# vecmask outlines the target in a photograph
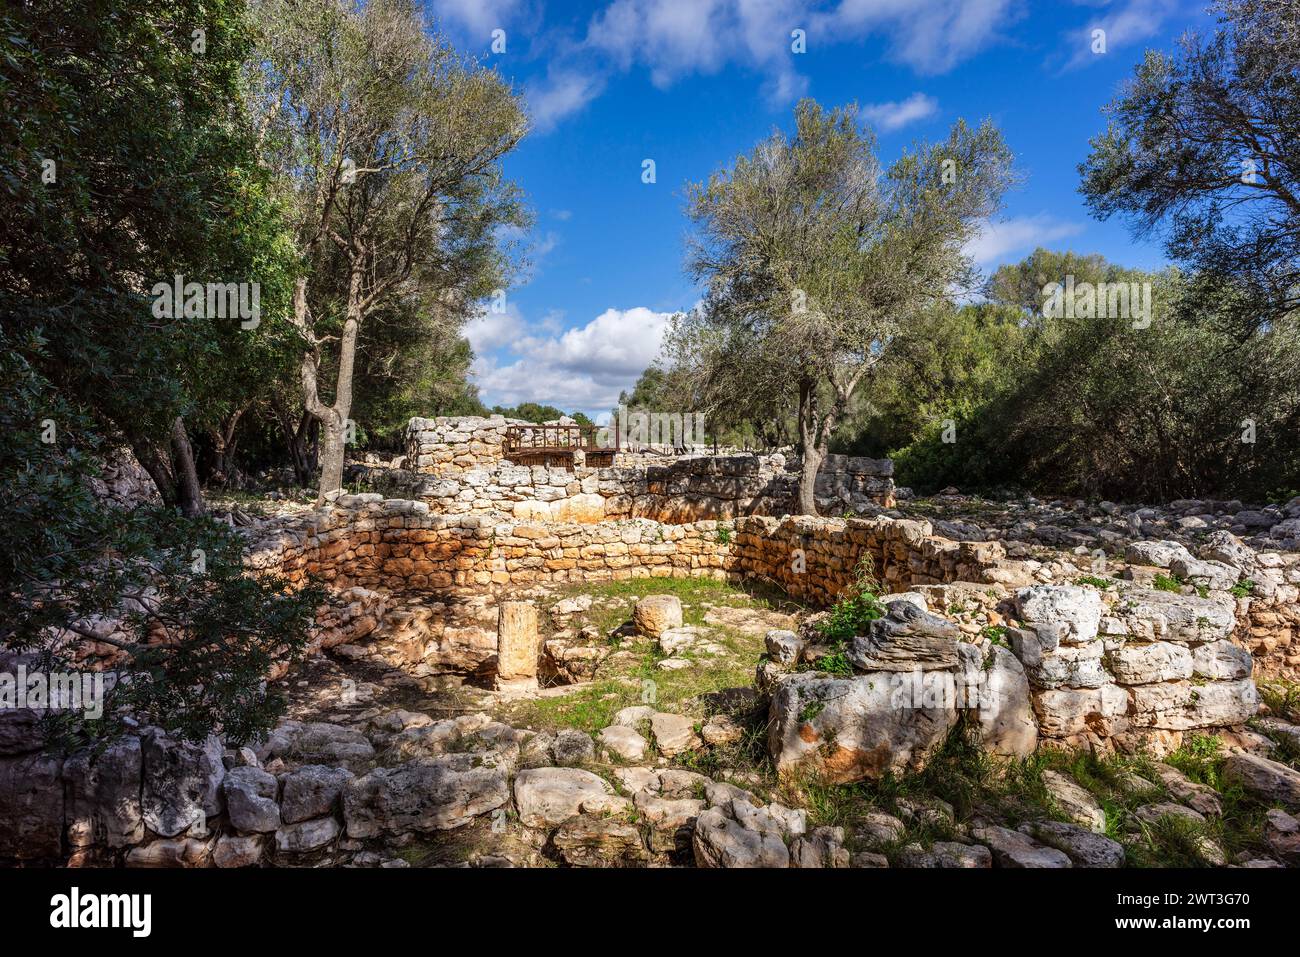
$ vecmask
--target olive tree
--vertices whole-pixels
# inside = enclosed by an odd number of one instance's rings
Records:
[[[253,84],[262,143],[287,198],[302,264],[295,286],[292,319],[303,340],[300,375],[304,406],[321,427],[321,498],[341,487],[359,338],[364,323],[400,302],[435,300],[449,321],[464,321],[478,300],[503,285],[510,261],[501,239],[502,227],[526,225],[516,188],[503,177],[499,162],[523,137],[527,123],[518,97],[498,75],[462,58],[427,25],[410,0],[259,0],[251,5],[259,26]],[[328,369],[335,379],[326,398],[321,376]]]
[[[1193,268],[1196,297],[1235,305],[1230,316],[1246,334],[1300,307],[1300,115],[1300,16],[1295,5],[1257,0],[1224,0],[1217,4],[1221,27],[1209,38],[1191,32],[1181,39],[1175,55],[1149,50],[1120,96],[1107,107],[1108,128],[1091,141],[1092,151],[1081,167],[1081,190],[1093,212],[1103,219],[1117,213],[1129,217],[1141,235],[1164,229],[1169,256]]]
[[[1010,155],[997,129],[987,122],[974,130],[959,120],[943,143],[915,146],[884,170],[877,156],[874,136],[859,124],[856,105],[826,111],[809,99],[797,105],[792,135],[778,131],[705,183],[689,186],[689,213],[698,230],[689,247],[689,269],[707,285],[703,306],[679,318],[670,334],[669,351],[686,363],[706,404],[723,403],[733,407],[746,397],[771,408],[780,394],[797,401],[796,422],[802,460],[797,507],[801,513],[816,514],[815,481],[837,424],[894,340],[925,310],[957,287],[972,284],[974,271],[964,246],[995,211],[1010,180]]]

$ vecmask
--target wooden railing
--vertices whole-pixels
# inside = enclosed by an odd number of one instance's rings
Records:
[[[503,451],[506,458],[520,464],[535,464],[562,465],[572,469],[576,452],[582,452],[588,464],[612,464],[613,456],[618,450],[618,428],[603,429],[597,425],[569,425],[524,425],[507,427]]]

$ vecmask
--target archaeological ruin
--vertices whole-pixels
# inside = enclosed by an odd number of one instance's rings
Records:
[[[1236,503],[1186,502],[1130,518],[1120,506],[1028,501],[995,508],[952,494],[923,503],[893,485],[890,462],[832,456],[817,478],[820,517],[790,515],[797,465],[782,455],[622,449],[591,465],[580,447],[551,446],[535,465],[512,460],[522,425],[498,418],[412,419],[402,461],[356,468],[358,491],[260,519],[246,529],[248,574],[324,583],[330,594],[305,660],[276,666],[266,678],[290,690],[294,709],[266,740],[230,748],[218,737],[187,743],[146,727],[107,746],[66,753],[42,747],[32,715],[10,710],[0,722],[0,858],[15,861],[137,866],[407,866],[413,863],[698,867],[1119,866],[1131,852],[1108,835],[1100,801],[1059,769],[1042,773],[1054,815],[1016,829],[996,820],[956,821],[945,802],[872,811],[851,827],[821,824],[796,802],[803,781],[843,787],[922,771],[958,735],[1000,761],[1053,752],[1142,757],[1133,787],[1150,791],[1134,814],[1214,817],[1220,798],[1161,759],[1210,736],[1227,754],[1224,777],[1271,805],[1262,847],[1234,860],[1210,841],[1203,850],[1208,864],[1297,863],[1300,774],[1282,760],[1300,741],[1300,729],[1261,708],[1260,681],[1300,672],[1300,500],[1260,511]],[[836,616],[864,589],[879,599],[867,619],[839,634]],[[82,650],[87,668],[112,669],[115,647],[91,641]],[[944,840],[917,843],[913,823],[945,814]],[[556,721],[574,701],[596,717]]]

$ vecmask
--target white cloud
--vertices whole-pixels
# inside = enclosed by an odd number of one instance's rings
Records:
[[[863,109],[863,115],[883,132],[892,132],[914,122],[930,117],[938,111],[938,104],[936,99],[918,91],[902,101],[868,104]]]
[[[490,305],[464,326],[463,334],[468,340],[476,355],[481,356],[516,341],[524,334],[525,326],[523,319],[515,303],[507,299],[504,310],[499,312],[492,311]]]
[[[474,320],[467,329],[477,356],[472,372],[486,404],[514,405],[526,401],[536,401],[570,410],[599,411],[613,407],[621,390],[630,389],[641,372],[659,355],[670,314],[637,307],[625,310],[609,308],[583,326],[544,335],[522,335],[523,325],[495,315]],[[539,327],[553,326],[554,314],[548,314]],[[505,346],[503,358],[489,354],[493,349]],[[505,315],[518,321],[518,314],[507,311]]]
[[[644,67],[655,85],[665,89],[683,77],[713,73],[735,64],[762,74],[761,92],[771,107],[783,107],[809,92],[809,79],[800,71],[804,58],[822,48],[878,34],[888,41],[891,58],[925,74],[943,73],[998,40],[1001,29],[1013,21],[1017,0],[841,0],[838,4],[811,0],[613,0],[591,16],[584,37],[555,45],[565,65],[551,72],[528,96],[537,131],[546,132],[602,94],[610,73]],[[792,51],[792,32],[797,29],[804,30],[808,53],[797,54]]]
[[[1015,16],[1013,0],[843,0],[835,10],[817,17],[818,34],[830,37],[853,37],[869,34],[885,36],[888,40],[892,57],[922,73],[931,74],[944,73],[998,40],[999,30],[1011,23]]]
[[[603,78],[590,73],[563,71],[549,72],[545,81],[527,92],[529,111],[538,132],[549,132],[563,119],[580,111],[603,91],[605,83]]]
[[[992,268],[1006,261],[1009,255],[1028,253],[1038,246],[1052,243],[1062,239],[1077,235],[1085,229],[1083,223],[1059,219],[1043,212],[1031,217],[1015,217],[1004,221],[988,223],[977,237],[967,244],[965,251],[982,268]]]
[[[523,8],[522,0],[431,0],[429,5],[436,18],[440,23],[462,29],[467,33],[481,38],[485,44],[489,41],[492,30],[505,27]]]
[[[1093,19],[1084,27],[1066,34],[1063,41],[1071,56],[1064,68],[1071,69],[1088,65],[1117,50],[1140,43],[1157,35],[1161,30],[1166,20],[1179,11],[1179,0],[1123,0],[1116,4],[1110,4],[1111,9],[1104,15]],[[1093,30],[1102,29],[1105,34],[1105,53],[1094,53],[1093,48]]]

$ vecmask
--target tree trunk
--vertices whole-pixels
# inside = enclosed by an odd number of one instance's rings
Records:
[[[319,362],[318,345],[313,340],[311,348],[304,351],[301,370],[304,405],[321,426],[321,466],[318,503],[323,503],[328,495],[341,489],[345,455],[346,424],[353,399],[353,377],[359,328],[362,317],[362,272],[357,259],[350,278],[347,314],[340,340],[339,359],[333,405],[326,406],[320,399],[317,384]],[[306,278],[297,280],[295,291],[295,323],[310,336],[306,293]]]
[[[198,517],[206,513],[195,465],[193,450],[182,418],[178,416],[173,423],[171,434],[171,446],[176,480],[177,504],[185,517]]]
[[[815,419],[815,385],[811,379],[804,379],[800,383],[798,418],[800,437],[801,465],[795,514],[818,516],[815,496],[816,477],[825,455],[825,450],[821,445]]]
[[[341,489],[344,468],[345,450],[343,424],[326,421],[322,422],[321,464],[318,502],[323,502],[327,494]]]
[[[210,473],[206,478],[210,485],[214,483],[228,488],[235,472],[234,455],[237,442],[235,436],[238,424],[243,414],[244,409],[238,409],[224,418],[216,427],[208,430],[212,445],[212,457]]]
[[[178,509],[187,517],[197,517],[206,513],[194,460],[194,454],[182,419],[178,416],[174,421],[166,444],[149,441],[132,439],[130,443],[137,460],[150,476],[165,506]]]

